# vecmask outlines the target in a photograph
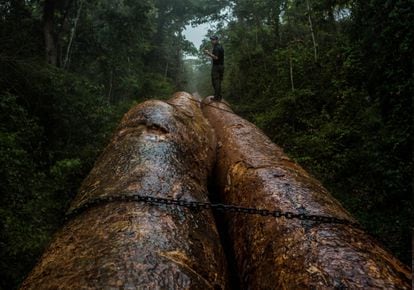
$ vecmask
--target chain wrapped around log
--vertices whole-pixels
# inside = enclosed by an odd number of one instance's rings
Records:
[[[194,212],[187,208],[166,206],[153,206],[139,202],[126,202],[115,200],[109,203],[98,203],[70,219],[58,232],[36,266],[22,285],[22,289],[207,289],[228,289],[227,267],[219,237],[211,211]],[[213,131],[203,116],[198,103],[188,93],[177,93],[167,102],[151,100],[134,107],[124,117],[108,145],[85,180],[70,208],[70,212],[75,212],[90,200],[119,195],[137,194],[165,198],[170,198],[204,202],[208,200],[207,179],[215,160],[215,143]]]
[[[215,130],[218,143],[215,177],[221,202],[225,204],[235,204],[246,207],[265,208],[278,211],[309,215],[321,215],[350,221],[350,224],[318,223],[309,220],[289,219],[279,219],[250,215],[228,215],[225,220],[228,228],[229,240],[232,245],[241,288],[246,289],[410,289],[410,270],[397,260],[376,241],[362,230],[353,226],[355,220],[327,191],[323,186],[298,165],[292,161],[254,125],[233,113],[225,102],[213,102],[210,97],[204,100],[203,112]]]

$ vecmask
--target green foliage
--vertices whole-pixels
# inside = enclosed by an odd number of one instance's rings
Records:
[[[167,99],[171,94],[171,93],[174,89],[173,85],[168,81],[170,80],[161,75],[156,73],[147,73],[145,76],[144,80],[143,89],[146,93],[146,97],[150,98]]]
[[[94,1],[85,3],[82,16],[79,21],[78,35],[73,44],[73,49],[70,66],[71,70],[79,74],[85,75],[104,86],[104,93],[109,103],[116,103],[120,101],[131,100],[146,95],[142,88],[144,76],[145,64],[143,60],[149,52],[151,47],[151,40],[153,36],[155,27],[154,20],[154,4],[149,1]]]
[[[28,60],[24,62],[14,62],[8,61],[7,65],[14,68],[0,79],[0,163],[1,195],[0,217],[2,221],[1,232],[2,236],[0,258],[1,287],[8,289],[15,287],[30,269],[56,229],[60,226],[64,213],[83,178],[88,172],[119,117],[115,110],[103,102],[97,87],[82,79],[66,72]]]
[[[15,289],[33,266],[54,232],[61,226],[63,216],[80,183],[86,176],[122,115],[135,103],[150,98],[166,98],[176,89],[185,85],[183,74],[183,52],[195,52],[194,48],[180,33],[190,21],[201,22],[215,15],[228,1],[191,1],[129,0],[19,1],[4,0],[0,4],[0,210],[0,289]],[[50,57],[46,57],[46,33],[53,41],[49,45],[56,50],[56,66],[48,65]],[[48,7],[47,20],[45,7]]]
[[[35,119],[31,118],[23,107],[17,104],[16,97],[9,94],[2,94],[0,100],[0,114],[1,118],[0,139],[0,161],[2,165],[0,169],[0,193],[1,202],[0,213],[2,237],[0,251],[0,259],[1,287],[7,288],[21,279],[23,273],[27,272],[33,260],[41,251],[41,246],[47,241],[48,236],[45,232],[51,223],[44,224],[38,222],[44,217],[44,209],[52,209],[50,203],[38,203],[38,201],[44,201],[44,195],[39,194],[42,182],[45,182],[45,175],[36,170],[34,156],[41,140],[42,130],[37,124]],[[37,203],[39,211],[32,214],[30,208],[33,203]]]
[[[412,58],[414,14],[411,1],[394,1],[300,0],[291,1],[245,0],[229,1],[173,0],[129,0],[57,1],[52,14],[54,26],[51,30],[58,55],[57,68],[45,63],[43,5],[54,1],[7,1],[0,2],[0,204],[0,288],[15,289],[33,265],[54,232],[60,225],[66,208],[122,115],[134,103],[150,98],[165,98],[177,89],[197,90],[203,95],[211,94],[210,65],[205,59],[183,62],[183,53],[195,53],[195,49],[181,34],[188,23],[200,23],[210,20],[222,20],[218,32],[226,51],[224,91],[239,113],[256,123],[275,141],[326,185],[364,225],[404,261],[409,262],[409,231],[413,215],[413,206],[410,200],[412,180],[412,98],[414,86],[412,75]],[[231,16],[220,13],[230,2],[233,9]]]
[[[412,223],[413,205],[411,201],[412,189],[412,97],[414,90],[412,74],[412,57],[409,47],[413,47],[414,12],[406,1],[311,1],[308,8],[306,0],[273,2],[247,0],[235,2],[234,19],[221,33],[226,35],[224,42],[226,53],[225,93],[238,112],[258,125],[277,143],[283,147],[290,155],[322,181],[361,222],[369,231],[381,240],[404,262],[409,263],[410,251],[410,227]],[[269,21],[268,11],[278,12],[278,23]],[[315,43],[317,47],[317,63],[314,57]],[[315,38],[315,42],[312,38],[310,20]]]
[[[212,91],[211,86],[211,75],[210,77],[211,69],[211,64],[199,59],[190,59],[186,60],[184,68],[185,70],[185,79],[187,82],[185,85],[184,90],[190,92],[190,93],[197,92],[202,96],[206,96],[211,95]]]

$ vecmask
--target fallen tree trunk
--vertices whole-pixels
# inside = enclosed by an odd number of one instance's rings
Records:
[[[319,223],[307,220],[279,218],[229,213],[226,217],[229,236],[234,252],[241,288],[249,289],[409,289],[409,270],[362,230],[355,226],[335,223]],[[296,214],[329,216],[355,222],[351,215],[313,178],[299,166],[293,162],[254,125],[232,113],[227,104],[212,102],[209,98],[204,101],[203,112],[215,130],[218,143],[218,162],[215,174],[221,201],[228,204],[282,211]]]
[[[128,196],[139,194],[149,196],[182,199],[194,201],[207,201],[207,177],[214,163],[215,153],[214,133],[203,116],[197,102],[191,101],[192,95],[178,92],[169,102],[148,101],[133,108],[125,115],[111,141],[84,182],[70,209],[72,217],[57,234],[37,265],[22,285],[22,289],[169,289],[227,289],[226,263],[211,211],[196,211],[185,208],[163,205],[157,206],[135,202],[129,202],[110,197]]]

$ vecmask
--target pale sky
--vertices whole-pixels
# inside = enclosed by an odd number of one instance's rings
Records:
[[[207,33],[209,28],[211,28],[210,24],[206,23],[202,24],[195,27],[191,27],[191,25],[187,25],[186,28],[183,33],[185,35],[186,39],[193,43],[198,50],[200,46]]]

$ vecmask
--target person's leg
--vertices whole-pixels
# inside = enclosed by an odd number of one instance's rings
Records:
[[[214,91],[214,95],[215,93],[215,89],[216,91],[215,86],[215,78],[214,65],[211,70],[211,80]]]
[[[224,70],[224,66],[220,65],[218,68],[218,87],[217,92],[218,100],[221,100],[222,99],[221,88],[221,84],[223,80]]]
[[[214,98],[215,100],[219,100],[220,98],[220,89],[221,91],[220,84],[220,74],[219,67],[217,66],[213,66],[212,71],[212,83],[214,90]]]

